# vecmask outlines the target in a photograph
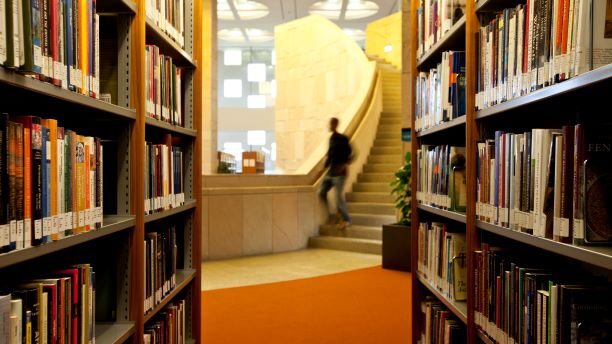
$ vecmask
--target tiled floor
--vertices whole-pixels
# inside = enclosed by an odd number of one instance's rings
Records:
[[[300,251],[270,255],[206,262],[202,263],[202,290],[209,290],[278,282],[312,277],[381,265],[381,255],[376,255],[319,249],[308,249]]]

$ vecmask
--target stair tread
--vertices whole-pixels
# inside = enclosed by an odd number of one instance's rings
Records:
[[[331,236],[322,235],[318,236],[312,237],[312,239],[317,240],[326,240],[330,241],[347,242],[358,242],[363,243],[378,244],[382,244],[382,241],[373,239],[357,238],[347,237]]]

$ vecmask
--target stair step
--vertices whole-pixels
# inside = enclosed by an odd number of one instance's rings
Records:
[[[398,138],[399,139],[401,135],[394,131],[395,132],[377,132],[376,139],[394,139]]]
[[[382,227],[376,227],[360,226],[352,225],[345,229],[341,229],[336,225],[321,225],[318,233],[322,236],[330,236],[339,237],[354,238],[363,239],[378,240],[382,240]]]
[[[329,236],[318,236],[309,238],[309,247],[328,249],[347,251],[374,254],[382,254],[382,241],[367,239],[349,238]]]
[[[358,192],[390,192],[391,190],[389,183],[378,183],[376,182],[366,183],[359,182],[353,185],[353,191]]]
[[[369,163],[364,166],[364,172],[371,172],[380,173],[385,172],[394,173],[401,166],[398,164],[369,164]]]
[[[396,147],[401,147],[401,140],[385,139],[376,139],[374,142],[374,147],[385,147],[389,146]]]
[[[368,158],[368,163],[382,163],[386,164],[401,163],[401,157],[398,153],[394,155],[370,155]]]
[[[401,130],[401,124],[380,124],[378,127],[378,131],[395,131],[400,132]]]
[[[389,224],[393,223],[397,221],[395,215],[382,215],[362,214],[356,213],[351,215],[351,223],[355,225],[366,226],[381,226],[384,224]]]
[[[371,154],[402,154],[402,150],[401,147],[372,147],[371,150]],[[373,172],[377,172],[375,171],[370,171]]]
[[[393,173],[363,173],[358,175],[358,182],[385,182],[389,183],[393,181],[395,177],[394,177]]]
[[[381,117],[379,121],[379,124],[401,124],[402,122],[402,118],[400,117]]]
[[[348,205],[349,212],[352,213],[372,214],[377,215],[395,215],[395,206],[391,203],[387,204],[379,203],[355,202],[349,202]]]
[[[387,204],[391,203],[395,200],[395,196],[394,196],[387,192],[377,192],[379,193],[371,192],[352,192],[348,193],[346,197],[348,202],[359,202],[378,203],[382,203]]]

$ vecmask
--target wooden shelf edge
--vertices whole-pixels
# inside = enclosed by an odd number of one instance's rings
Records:
[[[612,78],[612,64],[587,72],[557,84],[540,89],[531,93],[493,106],[488,108],[476,111],[476,119],[482,119],[493,116],[498,115],[507,111],[531,105],[541,101],[575,91]]]
[[[183,290],[185,289],[196,276],[196,269],[178,269],[176,276],[176,287],[157,305],[149,312],[144,316],[144,322],[145,324],[150,320],[160,311],[173,299]]]
[[[417,69],[419,68],[435,55],[435,54],[440,53],[440,49],[441,49],[456,35],[463,29],[464,30],[466,26],[466,15],[465,15],[457,21],[444,35],[441,39],[437,42],[426,52],[419,58],[417,56]]]
[[[105,112],[125,119],[136,120],[136,110],[125,108],[93,98],[55,86],[49,83],[34,79],[13,71],[0,67],[0,83],[7,84],[31,92],[46,96],[76,105],[103,112]]]
[[[23,262],[62,250],[121,231],[135,226],[135,216],[105,216],[104,221],[105,225],[101,228],[96,230],[92,230],[84,233],[73,235],[59,240],[25,249],[8,252],[0,255],[0,268],[6,267]]]
[[[165,218],[192,209],[196,207],[196,200],[187,200],[182,206],[168,210],[148,215],[145,215],[145,224]]]
[[[161,30],[153,20],[146,16],[146,27],[147,31],[153,34],[159,41],[155,42],[160,47],[161,51],[165,55],[169,55],[173,57],[173,62],[181,67],[185,67],[186,66],[196,68],[197,66],[195,61],[191,55],[189,54],[173,40],[166,33]],[[173,52],[164,51],[165,48],[171,49]],[[148,38],[146,42],[150,42]]]
[[[146,125],[163,129],[171,132],[177,134],[190,137],[196,137],[198,131],[191,129],[187,128],[178,126],[165,122],[149,117],[145,118]]]
[[[420,282],[439,300],[464,323],[467,324],[467,302],[455,302],[449,299],[438,291],[437,289],[433,287],[421,273],[417,272],[416,274]]]
[[[95,334],[96,332],[95,340],[96,344],[121,344],[127,341],[136,331],[136,327],[134,322],[118,322],[114,323],[95,323]]]
[[[608,269],[612,266],[612,247],[596,246],[579,246],[562,243],[545,238],[539,237],[481,221],[476,221],[476,227],[489,232],[541,249],[590,264]]]
[[[467,219],[465,214],[441,209],[431,206],[423,204],[418,204],[418,209],[450,219],[456,221],[463,223],[466,223]]]
[[[495,344],[495,343],[482,329],[478,328],[477,330],[478,336],[481,341],[486,344]]]
[[[451,120],[447,122],[442,123],[426,129],[424,129],[416,133],[417,137],[421,138],[429,135],[433,134],[466,124],[466,115],[464,115]]]

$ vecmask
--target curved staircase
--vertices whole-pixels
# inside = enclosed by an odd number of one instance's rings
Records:
[[[352,223],[347,229],[342,229],[335,225],[321,225],[319,231],[319,236],[310,238],[309,245],[311,247],[349,251],[374,254],[382,254],[382,225],[396,222],[395,209],[393,203],[395,197],[390,194],[391,188],[389,184],[393,181],[395,171],[402,165],[402,150],[401,133],[402,121],[400,107],[400,81],[401,73],[399,69],[377,58],[377,70],[382,74],[383,98],[383,110],[378,125],[376,137],[369,154],[367,162],[363,167],[362,172],[352,187],[352,191],[346,195],[349,212],[352,218]]]

